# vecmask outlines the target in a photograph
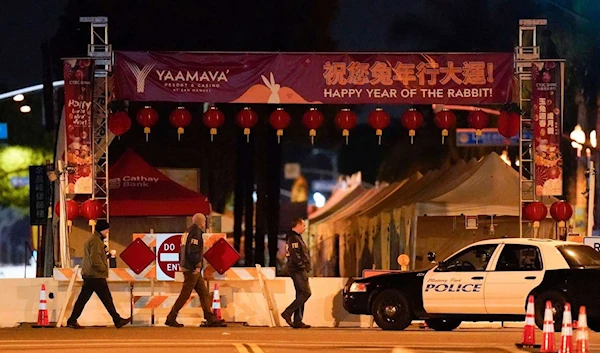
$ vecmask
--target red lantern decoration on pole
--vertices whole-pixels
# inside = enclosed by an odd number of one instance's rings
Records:
[[[258,123],[258,117],[257,113],[250,108],[246,107],[236,115],[236,121],[240,127],[244,128],[244,133],[247,137],[248,144],[249,142],[250,129]]]
[[[476,140],[478,144],[478,137],[482,135],[482,129],[487,127],[489,124],[489,119],[488,115],[479,108],[476,109],[476,110],[469,113],[468,118],[468,122],[470,127],[476,129]]]
[[[213,141],[213,137],[217,134],[217,128],[221,127],[224,124],[225,120],[224,114],[215,106],[211,106],[203,115],[203,122],[206,126],[210,128],[211,142]]]
[[[291,122],[291,117],[283,108],[279,107],[269,115],[269,122],[272,127],[277,130],[278,143],[280,143],[280,137],[283,136],[283,130],[289,126]]]
[[[96,231],[95,230],[96,220],[105,216],[104,204],[100,199],[89,199],[82,203],[80,210],[81,215],[85,218],[89,220],[89,224],[92,228],[92,232]]]
[[[67,224],[70,232],[72,225],[72,220],[79,216],[79,204],[73,200],[67,198],[66,202]],[[60,202],[57,202],[55,206],[55,213],[59,218],[60,216]]]
[[[558,222],[558,228],[565,228],[565,222],[571,218],[573,214],[573,210],[571,206],[568,202],[564,201],[557,201],[552,204],[550,209],[550,213],[553,218]]]
[[[388,127],[390,122],[390,118],[388,114],[381,108],[377,108],[369,114],[368,118],[368,122],[371,127],[376,130],[376,134],[379,138],[379,146],[381,143],[381,138],[383,130]]]
[[[527,219],[533,221],[534,233],[534,237],[536,237],[540,226],[540,222],[545,219],[548,213],[548,209],[543,203],[538,201],[535,201],[528,204],[525,209],[525,215]]]
[[[335,122],[338,128],[342,129],[342,134],[346,140],[346,145],[348,144],[349,132],[352,129],[357,125],[357,118],[355,114],[351,110],[347,108],[343,108],[340,112],[336,113]]]
[[[442,144],[444,144],[446,138],[449,134],[448,130],[456,126],[456,118],[455,114],[451,111],[447,109],[444,109],[435,114],[434,120],[435,124],[438,128],[442,129],[441,136],[442,134]]]
[[[117,112],[109,115],[108,120],[108,127],[111,132],[119,138],[128,131],[130,130],[132,124],[131,120],[129,116],[126,112]]]
[[[153,127],[158,121],[159,116],[156,110],[149,106],[145,106],[145,107],[138,111],[136,118],[138,123],[144,127],[144,132],[146,135],[146,141],[148,141],[148,135],[151,131],[151,127]]]
[[[186,109],[182,106],[179,106],[171,113],[169,119],[171,124],[177,128],[178,137],[178,141],[180,141],[180,136],[184,133],[184,129],[191,123],[192,119],[191,113]]]
[[[413,144],[417,129],[420,128],[423,123],[423,115],[414,108],[411,108],[402,115],[401,122],[404,127],[409,130],[409,135],[411,138],[411,144]]]
[[[314,144],[314,139],[316,135],[316,130],[322,125],[324,121],[324,117],[322,113],[315,108],[310,108],[303,116],[302,121],[305,126],[310,130],[309,134],[311,138],[311,144]]]
[[[506,138],[505,143],[507,146],[510,142],[510,139],[519,133],[520,127],[520,116],[518,113],[505,110],[501,110],[498,120],[498,132]]]

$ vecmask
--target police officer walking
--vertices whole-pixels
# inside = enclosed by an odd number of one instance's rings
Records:
[[[310,328],[311,326],[302,322],[305,302],[310,298],[311,292],[308,279],[308,274],[311,270],[308,248],[300,235],[305,231],[306,227],[304,220],[298,218],[291,223],[292,229],[288,234],[286,240],[286,252],[288,271],[293,282],[296,292],[296,298],[281,314],[282,318],[293,328]]]
[[[200,300],[206,322],[206,326],[213,327],[227,327],[223,320],[215,321],[214,316],[211,310],[211,300],[209,292],[205,284],[201,274],[203,251],[203,240],[202,236],[206,229],[206,216],[200,213],[196,213],[192,218],[193,223],[182,236],[181,241],[180,256],[180,267],[184,277],[184,281],[182,289],[179,296],[167,317],[165,325],[173,327],[183,327],[184,325],[176,321],[178,313],[188,300],[193,290],[197,292]]]
[[[120,328],[130,322],[129,318],[127,319],[120,317],[115,308],[112,296],[107,283],[108,273],[107,255],[104,240],[109,233],[109,224],[104,220],[99,220],[95,228],[96,232],[87,240],[84,246],[84,254],[81,269],[81,273],[83,280],[83,285],[70,317],[67,321],[67,326],[71,328],[78,329],[84,328],[76,322],[83,310],[91,295],[95,292],[111,316],[113,320],[115,327]]]

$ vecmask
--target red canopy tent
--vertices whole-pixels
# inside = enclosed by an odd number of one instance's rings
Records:
[[[109,170],[110,180],[109,179],[110,216],[190,216],[196,213],[210,214],[210,203],[206,196],[188,189],[170,179],[148,163],[130,148],[124,154]]]

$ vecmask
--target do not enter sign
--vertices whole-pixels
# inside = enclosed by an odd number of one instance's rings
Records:
[[[175,272],[180,271],[179,260],[179,255],[181,244],[181,234],[157,234],[156,260],[157,264],[156,271],[156,276],[157,280],[172,281],[175,279]]]

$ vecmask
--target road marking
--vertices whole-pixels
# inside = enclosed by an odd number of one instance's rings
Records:
[[[239,353],[250,353],[250,352],[246,347],[244,344],[238,343],[234,343],[233,345]]]
[[[392,351],[392,353],[412,353],[415,351],[406,348],[400,347],[394,347]]]
[[[247,344],[253,352],[256,353],[264,353],[264,352],[258,345],[254,343]]]

